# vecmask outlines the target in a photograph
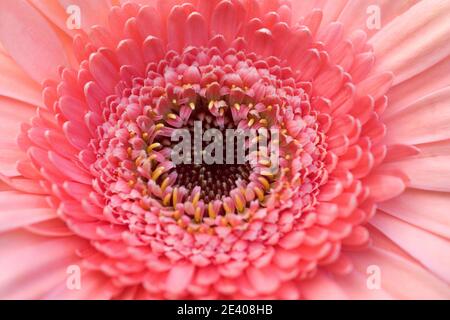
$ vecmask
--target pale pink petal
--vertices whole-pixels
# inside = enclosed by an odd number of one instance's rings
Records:
[[[371,224],[378,228],[382,232],[400,246],[413,257],[430,270],[437,276],[448,283],[450,283],[450,272],[448,267],[450,264],[450,252],[448,249],[450,241],[407,223],[382,212],[378,212],[376,216],[371,220]],[[413,242],[411,239],[417,239]]]
[[[386,121],[388,127],[387,134],[387,141],[392,144],[394,143],[415,144],[431,142],[450,138],[450,87],[448,87],[424,97],[405,108],[401,111],[389,117]]]
[[[8,97],[38,106],[42,105],[41,90],[38,84],[31,79],[11,58],[0,52],[0,95]]]
[[[427,157],[416,157],[383,165],[383,168],[399,170],[405,173],[409,179],[408,186],[420,189],[436,191],[450,192],[450,185],[448,182],[450,179],[450,156],[446,155],[437,155],[439,156]]]
[[[431,0],[419,2],[402,15],[396,18],[379,32],[368,42],[373,46],[375,54],[378,58],[373,72],[388,70],[394,72],[395,76],[394,84],[400,83],[410,78],[432,66],[448,56],[450,53],[450,42],[448,38],[448,24],[450,20],[450,3],[446,0]]]
[[[329,299],[333,300],[336,299],[340,300],[350,298],[346,294],[344,290],[334,281],[332,277],[323,272],[319,272],[314,278],[310,280],[306,280],[301,283],[300,289],[303,297],[307,299],[315,300],[318,299]]]
[[[3,191],[4,192],[0,192],[0,206],[2,207],[2,211],[0,214],[0,232],[3,232],[27,225],[52,219],[56,217],[56,213],[54,209],[49,208],[48,204],[44,196],[36,195],[28,195],[23,193]]]
[[[40,299],[48,291],[61,284],[66,285],[67,277],[66,271],[68,266],[81,263],[80,259],[75,253],[77,249],[84,247],[84,241],[75,237],[55,238],[50,238],[34,235],[28,232],[22,231],[14,231],[6,233],[0,234],[0,267],[2,271],[0,274],[0,294],[3,299]]]
[[[448,193],[436,192],[414,189],[407,189],[404,193],[394,199],[384,202],[379,205],[380,209],[392,215],[417,227],[425,229],[436,234],[450,239],[450,216],[448,213],[448,209],[450,205],[450,197]]]
[[[349,257],[351,258],[356,270],[360,273],[369,276],[370,266],[374,266],[378,267],[380,271],[381,289],[396,299],[450,299],[450,292],[446,283],[440,280],[419,265],[394,253],[375,246],[372,248],[361,252],[348,253]]]
[[[36,81],[40,83],[49,78],[57,78],[57,65],[67,65],[67,59],[64,53],[63,46],[55,33],[47,21],[29,4],[23,0],[6,0],[0,2],[0,41],[7,51],[20,66]]]
[[[443,88],[449,85],[450,81],[450,57],[447,57],[440,62],[409,79],[391,88],[387,94],[389,101],[389,105],[382,117],[387,117],[400,111],[426,96]]]

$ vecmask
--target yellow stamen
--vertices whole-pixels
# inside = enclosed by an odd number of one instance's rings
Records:
[[[212,100],[211,100],[208,105],[208,109],[211,110],[213,107],[215,102]]]
[[[194,197],[192,201],[193,206],[195,207],[197,204],[200,198],[200,192],[197,192]]]
[[[269,171],[265,170],[262,170],[261,173],[262,176],[270,177],[271,178],[273,177],[273,173]]]
[[[169,206],[171,197],[172,196],[171,193],[170,193],[166,194],[166,195],[163,200],[163,205],[165,206]]]
[[[209,202],[208,207],[208,214],[211,219],[215,219],[217,215],[215,211],[214,210],[212,202]]]
[[[263,177],[258,177],[258,181],[261,182],[261,183],[264,187],[266,191],[267,190],[270,188],[270,185],[267,179]]]
[[[151,153],[154,149],[158,148],[162,145],[161,144],[157,142],[155,143],[154,143],[149,146],[148,145],[147,152],[147,153]]]
[[[172,198],[173,206],[175,209],[177,204],[178,189],[176,188],[174,188],[172,195],[173,193],[173,200]]]
[[[263,202],[265,198],[263,191],[258,187],[254,187],[254,191],[256,194],[260,202]]]
[[[237,110],[238,111],[240,111],[240,106],[237,102],[234,106]]]
[[[181,214],[180,211],[176,210],[175,212],[174,210],[173,217],[173,218],[177,220],[181,218]]]
[[[237,209],[239,213],[242,213],[245,209],[245,205],[239,196],[235,196],[234,198],[236,206]]]
[[[177,118],[177,116],[175,114],[171,113],[169,113],[168,116],[169,119],[176,120]]]
[[[200,223],[201,221],[201,208],[199,207],[197,207],[194,214],[194,219],[196,223]]]
[[[228,221],[224,216],[223,218],[222,216],[221,221],[222,226],[227,226],[228,225]]]
[[[168,176],[167,178],[165,178],[161,185],[161,190],[164,192],[168,185],[170,180]]]
[[[164,124],[163,123],[159,123],[155,125],[155,130],[158,131],[162,129],[163,127],[164,129]]]
[[[229,206],[224,202],[223,205],[223,207],[225,211],[228,215],[228,213],[233,213],[233,212]]]
[[[152,180],[155,181],[162,175],[165,169],[164,167],[159,167],[153,172],[152,176]]]
[[[196,107],[194,103],[192,101],[189,105],[189,107],[193,110],[195,110]]]

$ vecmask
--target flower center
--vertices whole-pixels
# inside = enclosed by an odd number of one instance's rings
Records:
[[[99,184],[106,189],[110,210],[120,216],[125,223],[137,219],[136,211],[158,210],[159,214],[175,219],[180,226],[194,228],[198,226],[237,225],[249,222],[260,208],[277,205],[281,198],[290,193],[280,194],[280,190],[290,190],[303,198],[302,205],[307,206],[315,202],[311,195],[322,182],[324,139],[318,130],[316,114],[310,109],[308,96],[300,84],[296,85],[292,73],[287,69],[283,71],[252,55],[233,51],[221,53],[215,48],[208,49],[188,48],[180,56],[170,51],[162,61],[148,65],[145,78],[138,76],[126,80],[115,90],[123,92],[107,99],[108,108],[104,116],[107,120],[98,131],[99,137],[92,145],[99,156],[95,166],[100,176]]]
[[[231,112],[223,100],[222,106],[227,109],[218,117],[211,113],[208,107],[214,106],[199,97],[196,106],[192,105],[192,114],[180,130],[186,132],[188,141],[183,141],[186,145],[187,149],[182,162],[176,165],[173,170],[176,174],[177,178],[174,184],[177,188],[185,188],[189,194],[200,188],[200,199],[207,204],[216,200],[222,200],[226,197],[230,196],[230,192],[241,185],[247,185],[253,177],[253,173],[257,166],[251,164],[250,158],[251,134],[245,139],[245,130],[241,130],[236,134],[238,124],[234,121]],[[159,142],[173,151],[177,148],[177,142],[165,137]],[[180,115],[172,114],[173,121]],[[258,136],[255,129],[255,138]]]

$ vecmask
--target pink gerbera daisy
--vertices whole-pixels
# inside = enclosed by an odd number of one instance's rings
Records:
[[[200,299],[449,298],[450,268],[450,37],[450,1],[276,0],[141,0],[131,1],[105,0],[1,0],[0,5],[0,233],[0,298],[169,299]],[[271,159],[262,157],[257,163],[228,165],[206,164],[175,164],[170,157],[175,146],[170,138],[176,129],[193,130],[195,120],[212,129],[279,129],[279,171],[270,171]],[[81,30],[68,29],[68,6],[79,10]],[[371,13],[380,15],[379,27],[367,21]],[[76,286],[70,281],[80,272]]]

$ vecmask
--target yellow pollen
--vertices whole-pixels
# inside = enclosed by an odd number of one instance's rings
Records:
[[[266,170],[262,170],[261,173],[262,176],[271,177],[273,177],[273,173],[269,171]]]
[[[189,105],[189,107],[193,110],[195,110],[196,107],[194,103],[192,101]]]
[[[175,207],[176,209],[177,201],[177,197],[178,189],[176,188],[174,188],[172,195],[173,193],[173,198],[172,200],[174,209]]]
[[[149,136],[150,135],[146,132],[142,134],[142,138],[145,140],[147,140]]]
[[[271,162],[269,161],[271,160],[263,159],[259,161],[259,165],[260,164],[264,166],[270,166]]]
[[[234,198],[237,209],[239,213],[242,213],[244,211],[245,207],[245,205],[239,196],[235,196]]]
[[[165,168],[163,167],[159,167],[153,172],[152,176],[152,180],[156,181],[162,174],[164,172]]]
[[[171,113],[169,113],[168,116],[169,119],[176,120],[177,118],[177,116],[175,114]]]
[[[220,223],[221,221],[222,226],[227,226],[228,224],[228,220],[224,217],[222,217]]]
[[[223,207],[226,213],[233,213],[233,212],[229,206],[224,202],[223,205]]]
[[[165,197],[164,195],[163,204],[164,206],[168,206],[170,203],[171,195],[172,197],[171,193],[168,193]]]
[[[262,125],[265,126],[267,126],[268,122],[266,119],[262,119],[258,122]]]
[[[132,152],[132,148],[130,146],[129,148],[128,146],[127,151],[128,156],[131,156]]]
[[[208,207],[208,214],[211,219],[215,219],[217,215],[215,211],[214,210],[212,202],[209,202]]]
[[[161,185],[161,190],[164,192],[167,187],[169,183],[170,179],[168,178],[169,177],[165,178]]]
[[[152,144],[147,148],[147,152],[150,153],[155,149],[160,147],[161,145],[161,144],[157,142]]]
[[[131,179],[128,183],[129,187],[132,188],[135,184],[136,182],[132,180]]]
[[[194,220],[196,223],[200,223],[201,221],[201,208],[199,207],[197,207],[194,214]]]
[[[215,102],[212,100],[211,100],[208,105],[208,109],[211,110],[213,107]]]
[[[200,192],[197,192],[194,197],[192,201],[193,206],[195,207],[197,204],[200,198]]]
[[[173,217],[173,218],[177,220],[181,218],[181,214],[180,211],[176,210],[175,212],[174,210]],[[181,221],[183,220],[178,220]]]
[[[258,181],[261,182],[261,183],[264,187],[266,191],[267,190],[270,188],[270,185],[267,179],[263,177],[258,177]]]
[[[258,187],[254,187],[254,191],[256,194],[260,202],[263,202],[265,197],[263,191]]]
[[[177,100],[175,99],[173,99],[172,102],[173,104],[177,104]]]
[[[237,102],[234,106],[237,110],[238,111],[240,111],[240,106]]]
[[[255,120],[252,118],[251,118],[248,123],[249,128],[250,127],[254,124]]]
[[[157,131],[162,129],[163,127],[164,129],[164,124],[163,123],[159,123],[155,125],[155,130]]]

